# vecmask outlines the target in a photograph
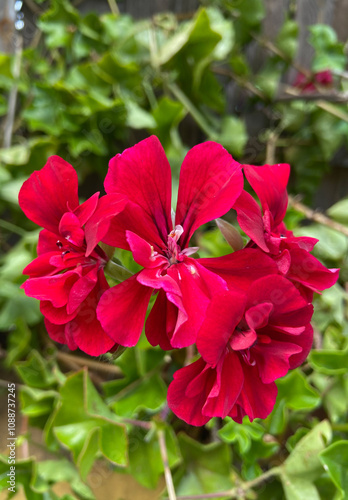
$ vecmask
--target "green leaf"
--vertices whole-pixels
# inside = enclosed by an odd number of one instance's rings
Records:
[[[297,476],[302,477],[307,480],[314,480],[319,477],[322,472],[322,466],[318,457],[319,453],[326,448],[331,439],[332,433],[330,425],[327,420],[324,420],[318,424],[307,434],[299,441],[290,455],[285,461],[283,466],[286,473],[290,476]]]
[[[337,441],[320,453],[319,457],[326,471],[327,471],[333,482],[340,492],[340,499],[344,499],[348,498],[348,466],[347,468],[348,460],[348,441]]]
[[[221,132],[219,138],[219,142],[234,156],[241,157],[243,153],[244,148],[247,142],[248,138],[246,127],[244,122],[242,119],[232,116],[225,116],[222,121],[221,128]]]
[[[150,113],[139,106],[136,102],[127,100],[125,102],[127,112],[127,116],[126,123],[129,127],[136,129],[152,129],[156,127],[156,122],[154,118]]]
[[[50,388],[55,385],[57,381],[55,376],[52,372],[52,363],[47,361],[42,357],[38,351],[32,350],[27,360],[22,362],[17,362],[16,369],[19,375],[24,382],[31,387],[36,388]]]
[[[145,487],[154,489],[158,485],[158,481],[164,470],[158,440],[157,434],[151,431],[147,435],[143,430],[136,428],[129,434],[129,472]],[[169,427],[165,426],[164,430],[166,446],[167,450],[169,467],[175,467],[181,460],[180,451],[177,443],[177,439],[173,430]]]
[[[175,483],[175,487],[177,495],[198,495],[208,493],[216,493],[230,489],[233,486],[230,477],[230,459],[231,461],[230,448],[224,443],[212,443],[208,445],[203,445],[184,434],[179,434],[179,442],[184,462],[182,469],[177,472]]]
[[[309,360],[312,367],[319,372],[329,375],[333,375],[342,374],[346,373],[348,364],[348,347],[344,351],[340,350],[314,350],[310,353]]]
[[[277,399],[279,400],[284,399],[287,407],[293,410],[308,410],[317,407],[320,403],[320,396],[314,388],[310,386],[302,372],[298,369],[290,372],[284,377],[277,381],[278,391]]]
[[[55,435],[61,443],[71,450],[75,461],[80,469],[81,473],[85,477],[93,463],[98,451],[104,455],[108,460],[120,466],[125,466],[127,462],[127,439],[124,425],[120,424],[115,416],[102,400],[88,377],[87,371],[83,370],[67,378],[65,383],[60,390],[60,401],[47,429],[47,441],[49,445],[53,443]]]
[[[337,221],[344,224],[348,225],[348,198],[346,198],[341,200],[333,205],[327,210],[327,214],[332,218]]]
[[[313,483],[323,472],[323,468],[320,460],[318,454],[325,449],[326,446],[331,439],[332,432],[328,421],[324,420],[318,424],[299,441],[288,458],[280,468],[280,475],[287,500],[301,500],[304,498],[312,500],[320,500],[318,492]]]
[[[182,28],[175,33],[160,49],[158,57],[159,64],[164,64],[168,62],[177,55],[185,55],[197,61],[209,55],[221,40],[222,36],[211,28],[211,24],[209,16],[205,9],[201,9],[192,21],[182,25]]]
[[[117,415],[128,416],[136,415],[142,408],[148,411],[158,412],[166,400],[167,390],[166,385],[158,374],[154,374],[149,378],[141,378],[136,382],[128,386],[122,391],[117,394],[117,399],[111,406]]]
[[[278,34],[276,40],[276,44],[279,49],[291,60],[296,55],[298,47],[298,34],[299,30],[297,22],[290,20],[286,20]]]

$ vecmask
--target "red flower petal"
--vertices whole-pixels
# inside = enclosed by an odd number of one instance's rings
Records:
[[[46,317],[44,321],[46,329],[49,335],[52,340],[61,344],[66,344],[70,350],[76,350],[78,346],[70,336],[71,335],[66,335],[66,324],[58,325],[51,323]]]
[[[242,289],[246,291],[255,280],[262,277],[274,274],[278,274],[278,269],[274,260],[266,255],[258,249],[246,248],[225,256],[214,258],[203,258],[195,260],[206,268],[222,277],[225,280],[229,287]]]
[[[194,231],[203,224],[223,215],[230,209],[241,192],[243,185],[243,179],[241,167],[221,145],[214,142],[209,141],[192,148],[187,154],[181,167],[178,198],[176,217],[176,225],[180,225],[185,229],[180,241],[181,248],[186,247]]]
[[[208,395],[214,383],[214,374],[212,370],[205,370],[207,365],[201,357],[199,360],[179,370],[174,373],[174,379],[169,386],[168,390],[167,399],[169,408],[182,420],[191,425],[197,426],[201,426],[208,422],[211,417],[202,414],[202,409],[206,401]],[[187,397],[185,394],[189,383],[197,377],[198,376],[201,383],[201,390],[196,397]],[[201,374],[203,371],[203,377]]]
[[[126,198],[119,195],[111,195],[107,196],[104,196],[99,199],[97,207],[94,212],[86,222],[85,229],[85,238],[87,246],[86,256],[89,256],[100,241],[104,241],[104,237],[111,227],[112,221],[124,208],[127,202]]]
[[[264,252],[268,253],[269,251],[265,238],[265,234],[264,223],[260,206],[250,194],[243,190],[233,207],[237,212],[237,219],[241,228]]]
[[[64,238],[70,243],[71,243],[77,247],[82,247],[84,240],[84,231],[81,227],[79,220],[72,212],[66,212],[62,217],[59,226],[59,234]]]
[[[130,202],[119,222],[124,231],[129,230],[137,234],[146,240],[161,246],[167,242],[167,237],[172,228],[171,217],[171,170],[164,151],[157,137],[151,136],[132,147],[117,155],[110,160],[108,173],[105,180],[105,189],[108,194],[117,193],[125,196]]]
[[[226,349],[227,344],[233,333],[236,327],[242,318],[246,301],[245,294],[234,291],[227,291],[214,296],[207,309],[206,316],[198,335],[197,342],[197,348],[204,360],[212,366],[216,366]]]
[[[270,343],[263,343],[257,344],[253,347],[252,354],[255,359],[259,374],[263,383],[268,384],[276,380],[277,379],[286,375],[290,368],[289,358],[294,355],[302,352],[302,347],[294,343],[285,342],[282,337],[281,341],[272,340]]]
[[[158,344],[162,350],[169,350],[173,349],[170,340],[173,334],[177,322],[178,314],[178,309],[172,302],[168,300],[165,292],[160,288],[158,295],[146,322],[145,329],[147,339],[152,346],[157,346]]]
[[[287,185],[290,173],[290,166],[287,164],[278,164],[276,165],[269,165],[259,166],[244,165],[244,171],[245,175],[250,184],[260,200],[264,213],[267,207],[273,216],[274,226],[275,227],[282,221],[285,215],[288,201],[287,190]]]
[[[134,233],[130,231],[126,231],[126,237],[131,250],[133,255],[134,260],[140,265],[146,268],[155,268],[160,265],[168,262],[166,258],[161,255],[156,256],[154,253],[154,248],[149,243],[139,236]]]
[[[78,196],[78,180],[77,175],[73,167],[61,158],[57,156],[51,156],[44,167],[39,171],[35,171],[28,180],[24,182],[19,194],[19,202],[20,206],[27,217],[37,224],[54,233],[58,234],[58,228],[60,220],[63,214],[69,210],[73,210],[79,205]]]
[[[316,292],[329,288],[335,284],[339,276],[339,269],[328,269],[324,266],[312,255],[307,252],[307,251],[300,248],[292,248],[290,251],[291,261],[290,268],[287,274],[288,278],[300,283]]]
[[[141,334],[148,305],[153,289],[143,285],[137,281],[137,274],[122,282],[104,293],[99,302],[97,309],[97,316],[105,332],[118,344],[129,347],[136,345]]]
[[[86,224],[86,223],[93,214],[95,211],[97,207],[99,198],[99,192],[97,192],[94,194],[88,199],[74,210],[74,214],[79,220],[80,225],[81,227]]]

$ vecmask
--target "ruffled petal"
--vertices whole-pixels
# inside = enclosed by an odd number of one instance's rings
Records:
[[[235,405],[229,414],[232,419],[241,424],[244,416],[247,414],[251,422],[256,418],[265,419],[272,411],[275,404],[277,393],[277,388],[276,383],[264,384],[259,376],[257,366],[247,366],[243,365],[244,379],[243,387]]]
[[[281,338],[281,341],[272,340],[270,343],[259,343],[254,346],[252,350],[252,354],[255,359],[259,374],[263,383],[268,384],[287,374],[290,368],[290,363],[289,358],[294,355],[302,352],[302,347],[296,344],[284,341]]]
[[[233,353],[228,353],[220,362],[216,369],[216,381],[210,392],[202,411],[203,414],[212,417],[218,417],[225,418],[231,410],[237,399],[242,389],[244,380],[244,376],[241,364],[238,356]]]
[[[241,167],[221,145],[214,142],[208,141],[192,148],[187,154],[181,167],[177,207],[175,223],[184,227],[184,232],[179,242],[182,248],[186,247],[194,231],[203,224],[216,218],[220,217],[229,211],[241,192],[243,185],[243,179]]]
[[[214,371],[210,369],[206,369],[206,364],[201,357],[195,362],[179,370],[174,373],[174,379],[169,386],[167,397],[168,405],[175,415],[187,423],[194,426],[201,426],[208,422],[211,417],[202,414],[202,410],[210,391],[214,383]],[[186,395],[188,385],[197,377],[199,377],[201,391],[191,397]]]
[[[58,235],[58,228],[60,220],[63,214],[69,210],[73,210],[79,205],[78,196],[78,180],[77,175],[73,167],[61,158],[57,156],[51,156],[44,167],[39,171],[33,172],[29,179],[25,181],[19,193],[19,204],[26,216],[35,223]]]
[[[166,263],[167,263],[167,259],[161,255],[156,255],[153,247],[149,243],[139,236],[134,233],[130,231],[126,231],[126,237],[131,250],[133,255],[134,260],[140,265],[146,268],[154,268]]]
[[[76,350],[78,346],[70,336],[71,335],[66,335],[66,324],[58,325],[51,323],[46,317],[44,321],[45,322],[45,326],[50,338],[54,341],[62,344],[66,344],[70,350]]]
[[[137,275],[135,275],[112,288],[104,293],[99,302],[97,309],[97,316],[105,332],[117,343],[124,346],[131,347],[135,345],[138,341],[142,331],[148,305],[153,289],[143,285],[137,281]]]
[[[153,346],[159,345],[162,350],[169,350],[173,349],[170,340],[173,334],[177,322],[178,314],[178,309],[172,302],[168,300],[165,292],[161,289],[160,289],[154,305],[146,321],[145,330],[146,336],[150,344]]]
[[[96,192],[89,198],[83,203],[77,207],[74,211],[74,215],[79,219],[79,222],[81,227],[86,224],[86,223],[96,210],[98,203],[99,196],[100,192]]]
[[[144,228],[150,234],[154,236],[154,240],[144,238],[152,244],[154,243],[160,246],[167,241],[167,237],[172,228],[171,217],[171,173],[170,166],[163,149],[157,137],[151,136],[132,147],[117,155],[110,160],[108,173],[105,180],[105,189],[108,194],[117,193],[125,196],[130,203],[125,210],[128,226],[121,224],[123,228],[144,237]],[[134,208],[138,208],[134,217]]]
[[[59,275],[28,279],[21,287],[23,288],[27,296],[33,297],[40,300],[50,301],[54,307],[58,308],[67,305],[69,293],[71,287],[78,278],[78,276],[74,271],[70,271]]]
[[[307,287],[316,292],[329,288],[335,284],[339,276],[339,269],[328,269],[323,265],[312,255],[307,252],[307,251],[300,248],[294,248],[290,250],[291,262],[287,277]]]
[[[197,337],[197,349],[205,361],[212,366],[216,366],[220,359],[224,354],[229,341],[236,327],[242,318],[246,301],[246,295],[238,291],[226,291],[213,297],[207,309],[206,316]]]

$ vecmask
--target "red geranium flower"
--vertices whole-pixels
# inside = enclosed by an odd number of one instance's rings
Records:
[[[135,346],[141,333],[149,300],[154,290],[159,290],[157,298],[146,324],[146,335],[151,345],[159,345],[164,349],[180,348],[194,343],[199,329],[204,319],[206,309],[214,293],[227,288],[225,282],[217,275],[204,268],[198,261],[189,256],[198,250],[188,246],[191,236],[199,226],[226,213],[241,193],[243,181],[241,167],[221,145],[211,142],[201,144],[188,151],[181,169],[176,216],[171,217],[171,170],[164,151],[158,139],[152,136],[113,158],[110,162],[105,187],[107,193],[125,196],[128,202],[124,211],[114,218],[104,242],[110,245],[132,251],[134,260],[145,268],[132,277],[104,293],[97,310],[98,317],[106,332],[118,343],[125,346]]]
[[[261,203],[261,208],[253,197],[244,190],[234,206],[237,212],[237,218],[240,226],[251,239],[247,246],[251,248],[258,247],[268,254],[277,262],[280,272],[289,279],[296,283],[310,302],[313,296],[313,291],[317,292],[330,287],[337,281],[339,269],[328,269],[319,262],[310,252],[318,240],[308,237],[295,237],[291,231],[287,230],[283,220],[287,209],[288,197],[286,189],[289,177],[290,167],[286,163],[277,165],[266,165],[258,167],[247,165],[243,167],[246,178],[257,195]]]
[[[318,72],[311,76],[307,76],[302,73],[298,73],[294,82],[294,86],[301,89],[302,93],[312,93],[317,91],[316,86],[331,87],[333,83],[333,76],[331,70],[324,70],[319,72]]]
[[[168,403],[173,412],[181,419],[192,425],[202,426],[213,417],[224,417],[228,415],[240,424],[244,416],[248,415],[251,421],[255,418],[266,418],[273,408],[276,400],[277,388],[274,381],[283,376],[291,369],[298,367],[307,356],[311,346],[313,333],[310,323],[313,309],[289,280],[279,275],[271,275],[255,280],[246,293],[234,289],[214,296],[207,310],[206,319],[197,337],[197,347],[202,357],[192,364],[177,371],[168,390]]]
[[[96,316],[96,307],[100,297],[109,287],[104,275],[103,269],[109,259],[104,252],[97,244],[108,229],[110,217],[121,212],[126,202],[120,197],[108,197],[108,202],[97,193],[80,205],[78,198],[78,177],[73,167],[58,156],[51,156],[41,171],[35,171],[23,185],[19,194],[19,204],[28,218],[44,228],[40,233],[37,251],[39,256],[22,271],[31,277],[22,285],[27,295],[39,299],[41,311],[45,318],[45,324],[50,337],[57,342],[66,343],[71,350],[78,348],[95,357],[112,349],[115,343],[103,330]]]

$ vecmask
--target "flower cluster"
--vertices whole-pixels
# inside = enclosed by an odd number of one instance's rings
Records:
[[[189,424],[201,426],[213,417],[231,417],[240,423],[246,414],[250,419],[265,418],[272,410],[278,392],[274,381],[303,362],[311,348],[313,331],[310,325],[313,293],[332,286],[338,278],[338,270],[328,270],[310,253],[317,239],[293,236],[283,222],[287,206],[288,164],[257,166],[239,165],[221,145],[208,141],[193,148],[187,153],[181,168],[176,212],[172,211],[170,166],[159,140],[152,136],[111,159],[105,181],[106,196],[97,193],[80,205],[77,192],[78,182],[74,168],[57,156],[51,157],[41,171],[32,174],[20,190],[19,203],[27,217],[44,228],[39,235],[38,257],[23,270],[30,277],[23,285],[26,295],[39,299],[48,333],[53,340],[96,356],[123,346],[135,346],[144,328],[149,343],[164,350],[178,349],[195,345],[199,356],[194,362],[178,370],[168,390],[168,404],[174,413]],[[215,258],[195,258],[199,249],[189,244],[196,228],[225,214],[231,209],[235,209],[240,227],[250,239],[244,247],[228,255]],[[109,257],[105,251],[106,245],[130,251],[142,269],[134,275],[110,288],[104,274]],[[245,177],[259,199],[260,204],[243,187]],[[150,299],[154,294],[156,299],[145,321]],[[221,223],[226,231],[234,231],[225,222]]]

